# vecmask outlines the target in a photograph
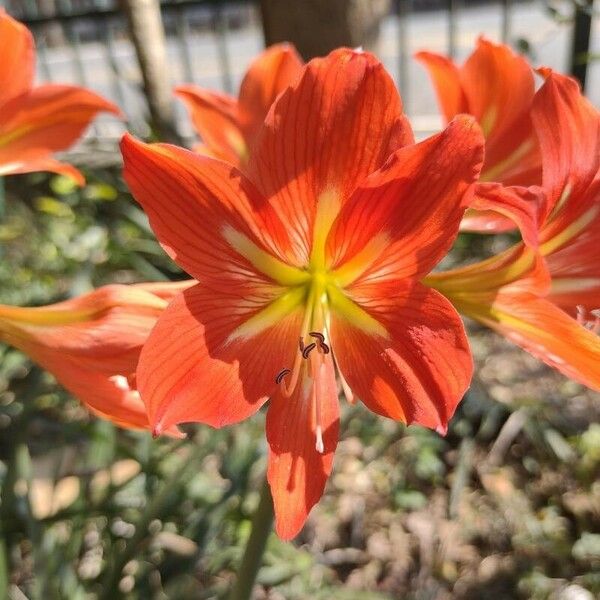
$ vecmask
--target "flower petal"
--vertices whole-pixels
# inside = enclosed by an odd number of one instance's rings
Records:
[[[342,204],[367,176],[381,166],[394,150],[412,141],[412,133],[402,110],[401,101],[393,81],[379,61],[369,53],[340,48],[324,58],[315,59],[307,64],[298,80],[278,97],[267,116],[248,168],[248,175],[286,223],[296,246],[298,262],[306,263],[310,255],[317,204],[324,195],[332,199],[333,211]]]
[[[320,420],[324,449],[322,453],[316,449],[317,423],[313,381],[307,377],[298,384],[290,399],[277,394],[271,400],[267,415],[266,430],[269,446],[268,479],[273,497],[276,520],[276,531],[280,538],[288,540],[296,536],[304,524],[311,509],[320,499],[332,467],[334,454],[339,436],[339,405],[333,364],[330,355],[323,360],[320,376]]]
[[[219,427],[240,421],[255,413],[275,389],[275,378],[282,369],[291,364],[298,349],[297,343],[303,311],[291,309],[258,330],[250,333],[242,327],[268,303],[259,292],[254,297],[219,291],[197,284],[174,298],[158,321],[143,349],[137,372],[137,385],[150,416],[150,420],[156,433],[178,423],[195,421]]]
[[[0,68],[0,107],[10,100],[27,92],[32,85],[35,71],[35,52],[33,36],[25,26],[12,18],[0,7],[0,56],[2,56],[2,64]]]
[[[596,200],[589,195],[588,191],[600,167],[600,113],[581,93],[578,83],[573,78],[546,71],[546,81],[537,93],[533,104],[532,117],[539,140],[543,158],[543,185],[548,195],[546,216],[558,216],[543,235],[547,239],[566,227]]]
[[[58,356],[65,361],[69,360],[90,371],[97,371],[108,375],[121,374],[129,377],[135,370],[140,350],[155,322],[166,306],[166,301],[153,294],[133,286],[110,285],[72,299],[47,306],[27,308],[0,305],[0,339],[18,348],[42,364],[45,356]]]
[[[415,54],[415,59],[423,64],[428,71],[434,85],[439,105],[447,123],[451,121],[457,114],[469,112],[467,99],[462,87],[461,76],[460,70],[452,60],[445,56],[429,52],[422,51]]]
[[[336,360],[341,372],[354,393],[374,412],[409,424],[413,423],[444,431],[471,380],[473,365],[466,334],[461,319],[452,306],[441,294],[415,282],[412,286],[403,281],[379,286],[367,285],[354,286],[350,291],[352,299],[373,317],[382,324],[388,336],[372,335],[356,326],[353,322],[333,313],[331,334]]]
[[[467,297],[464,302],[454,304],[462,313],[475,319],[494,329],[544,362],[567,376],[595,390],[600,390],[600,337],[588,330],[548,300],[528,294],[516,294],[500,293],[488,304],[480,304],[470,303]]]
[[[0,164],[0,176],[14,174],[18,174],[38,172],[51,172],[70,177],[80,187],[85,185],[85,179],[82,173],[75,167],[67,163],[63,163],[51,157],[37,157],[34,152],[34,158],[28,158],[26,153],[22,153],[18,161]]]
[[[543,212],[545,196],[541,188],[534,186],[528,188],[490,183],[481,183],[476,186],[476,190],[469,209],[461,223],[461,230],[468,231],[478,231],[484,233],[498,233],[512,230],[517,225],[526,244],[534,248],[538,247],[539,214]]]
[[[194,85],[183,85],[175,88],[174,92],[184,103],[188,109],[194,127],[211,154],[234,165],[247,161],[248,151],[240,126],[237,100],[229,95],[209,91]]]
[[[240,86],[239,101],[239,116],[241,127],[249,146],[253,145],[253,141],[261,127],[271,106],[279,94],[294,82],[300,74],[303,64],[302,60],[292,45],[283,43],[274,45],[265,50],[251,64]]]
[[[327,240],[327,256],[342,286],[360,278],[382,281],[425,275],[440,261],[452,244],[458,232],[459,225],[483,161],[483,138],[479,127],[471,117],[459,116],[442,132],[420,143],[398,150],[382,168],[369,177],[346,204],[334,224]]]
[[[589,311],[600,308],[600,242],[600,213],[593,222],[563,247],[547,256],[546,261],[552,277],[551,293],[547,298],[573,316],[577,316],[577,305],[582,306]]]
[[[121,143],[125,166],[124,175],[130,189],[149,217],[151,226],[164,249],[180,266],[197,279],[227,288],[233,285],[244,286],[250,281],[254,284],[263,283],[279,276],[283,278],[290,269],[285,264],[285,252],[289,250],[290,242],[286,231],[271,207],[260,197],[247,179],[231,165],[172,146],[161,144],[142,144],[126,133]],[[262,270],[256,267],[260,261]]]
[[[482,127],[486,140],[486,157],[481,177],[486,181],[496,181],[511,185],[530,185],[539,183],[539,152],[530,117],[530,111],[535,89],[532,68],[522,56],[515,54],[511,48],[502,44],[494,44],[483,38],[479,38],[476,49],[460,69],[445,57],[424,53],[418,57],[426,65],[435,84],[442,109],[448,120],[461,111],[474,116]],[[461,98],[458,88],[463,92]]]
[[[150,429],[146,410],[135,388],[134,376],[141,348],[157,319],[168,303],[159,296],[139,286],[111,285],[66,301],[43,307],[27,308],[0,305],[0,340],[21,350],[39,365],[53,374],[60,383],[95,413],[125,427]],[[177,435],[176,429],[171,428],[167,433]]]
[[[56,85],[45,85],[33,89],[28,94],[10,101],[3,108],[3,117],[0,123],[0,164],[45,158],[52,153],[69,148],[80,136],[98,112],[107,111],[119,115],[120,111],[116,106],[91,91],[79,87]]]

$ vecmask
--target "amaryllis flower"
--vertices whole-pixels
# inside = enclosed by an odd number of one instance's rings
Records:
[[[247,162],[257,134],[261,127],[269,109],[277,96],[298,77],[303,63],[293,46],[286,44],[278,44],[270,47],[258,56],[251,64],[241,84],[238,99],[229,95],[204,89],[194,85],[183,85],[175,88],[176,95],[182,99],[188,108],[193,124],[203,141],[194,149],[201,153],[225,160],[237,166],[244,166]]]
[[[0,66],[0,175],[41,171],[50,171],[70,176],[81,185],[85,182],[82,174],[71,165],[62,163],[52,157],[53,153],[67,149],[79,138],[98,112],[106,111],[119,115],[120,111],[115,105],[89,90],[74,86],[49,84],[32,87],[35,73],[35,51],[33,37],[26,27],[9,16],[0,7],[0,55],[2,59]]]
[[[152,328],[172,297],[191,284],[187,282],[106,286],[79,297],[52,305],[31,308],[0,305],[0,341],[20,349],[39,365],[53,374],[64,387],[80,400],[94,413],[123,427],[149,429],[147,413],[136,389],[135,374],[141,348]],[[177,428],[171,428],[169,434],[177,434]]]
[[[567,77],[543,69],[546,80],[533,101],[532,118],[540,143],[543,162],[543,187],[547,199],[536,218],[540,224],[538,252],[521,242],[498,256],[460,269],[431,275],[426,282],[445,294],[461,312],[493,328],[564,374],[596,390],[600,390],[600,324],[597,310],[600,306],[600,113],[582,96],[577,83]]]
[[[531,119],[531,109],[535,91],[533,70],[524,58],[514,53],[508,46],[495,44],[480,37],[475,50],[461,67],[445,56],[428,52],[419,52],[415,56],[428,70],[434,84],[441,110],[447,121],[462,113],[473,115],[481,125],[485,138],[485,161],[477,191],[461,225],[461,229],[493,233],[514,229],[516,219],[529,243],[536,243],[535,229],[523,229],[523,220],[530,221],[542,199],[538,188],[528,189],[541,183],[541,161],[538,142]]]
[[[307,64],[298,80],[274,101],[244,174],[227,163],[166,145],[146,145],[127,135],[122,142],[126,181],[149,217],[152,228],[168,254],[199,283],[175,298],[160,318],[141,354],[137,383],[156,433],[181,422],[194,421],[219,427],[241,421],[256,412],[270,398],[266,428],[269,451],[268,478],[274,500],[277,532],[284,539],[295,537],[324,490],[339,435],[339,413],[336,370],[348,397],[355,396],[379,415],[444,431],[471,378],[472,360],[461,320],[445,297],[418,282],[446,253],[456,236],[466,200],[481,167],[483,138],[472,118],[458,117],[441,133],[415,145],[393,81],[372,54],[342,49]]]

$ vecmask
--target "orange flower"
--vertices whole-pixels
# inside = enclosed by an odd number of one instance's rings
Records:
[[[175,92],[185,103],[190,113],[194,125],[203,142],[194,149],[200,153],[219,158],[238,166],[246,164],[255,140],[270,107],[278,95],[298,77],[302,67],[302,61],[293,46],[286,44],[278,44],[270,47],[256,58],[251,64],[241,84],[238,99],[225,94],[209,91],[194,85],[185,85],[175,88]]]
[[[141,349],[157,319],[172,297],[191,284],[187,282],[106,286],[76,298],[48,306],[29,308],[0,305],[0,341],[20,349],[42,367],[52,373],[63,386],[82,401],[92,412],[125,427],[149,429],[148,418],[135,386],[135,373]],[[168,433],[177,434],[176,428],[172,428]]]
[[[98,112],[107,111],[120,116],[120,111],[116,106],[91,91],[79,87],[62,85],[44,85],[32,87],[35,70],[35,51],[33,37],[26,27],[13,19],[0,8],[0,53],[2,60],[0,67],[0,175],[45,171],[57,172],[71,177],[81,186],[85,181],[82,174],[72,166],[52,158],[52,153],[69,148],[80,136]]]
[[[240,421],[255,413],[270,398],[266,428],[269,450],[268,478],[274,499],[277,533],[284,539],[295,537],[323,492],[340,432],[336,369],[347,397],[358,396],[373,412],[407,423],[417,423],[443,432],[471,379],[472,362],[464,329],[457,313],[442,295],[418,283],[448,251],[457,234],[462,212],[483,160],[483,137],[471,117],[458,117],[441,133],[415,145],[395,85],[380,63],[369,53],[341,49],[309,63],[294,84],[279,96],[269,111],[244,174],[227,163],[166,145],[145,145],[126,135],[122,142],[126,182],[150,218],[151,227],[170,256],[200,282],[174,299],[158,322],[142,352],[137,373],[138,386],[156,432],[181,422],[196,421],[219,427]]]
[[[464,113],[473,115],[481,125],[486,141],[486,156],[477,191],[461,225],[461,229],[491,233],[514,229],[515,221],[519,224],[528,243],[536,245],[536,224],[529,228],[522,227],[530,223],[542,198],[538,188],[527,188],[541,183],[541,161],[538,142],[531,119],[531,109],[535,91],[533,71],[525,59],[514,53],[507,45],[498,45],[479,37],[475,50],[461,68],[444,56],[427,52],[417,53],[416,58],[426,66],[433,81],[444,117],[448,121],[458,114]]]
[[[592,388],[600,390],[600,339],[596,334],[600,329],[596,308],[600,308],[600,179],[600,113],[582,96],[577,83],[568,77],[542,70],[547,79],[535,97],[531,113],[540,144],[543,162],[543,187],[547,198],[536,217],[540,225],[538,252],[522,243],[491,259],[453,271],[431,275],[426,282],[450,298],[459,311],[495,329],[553,367]]]

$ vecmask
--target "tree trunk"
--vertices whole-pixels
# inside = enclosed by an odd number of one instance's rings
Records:
[[[389,12],[390,0],[261,0],[261,5],[264,35],[266,45],[287,41],[293,43],[303,57],[307,60],[315,56],[323,56],[339,46],[356,47],[360,46],[375,51],[379,33],[380,20]]]
[[[174,114],[172,94],[167,57],[165,33],[161,16],[159,0],[121,0],[121,5],[127,16],[131,38],[134,44],[143,79],[144,88],[149,108],[152,126],[156,134],[161,140],[176,143],[180,142],[174,123]]]

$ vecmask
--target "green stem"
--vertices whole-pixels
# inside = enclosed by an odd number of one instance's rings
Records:
[[[272,530],[273,518],[273,505],[270,491],[266,477],[261,490],[259,503],[253,518],[251,532],[247,542],[236,582],[230,595],[230,600],[250,600],[255,581],[260,567],[268,538]]]

